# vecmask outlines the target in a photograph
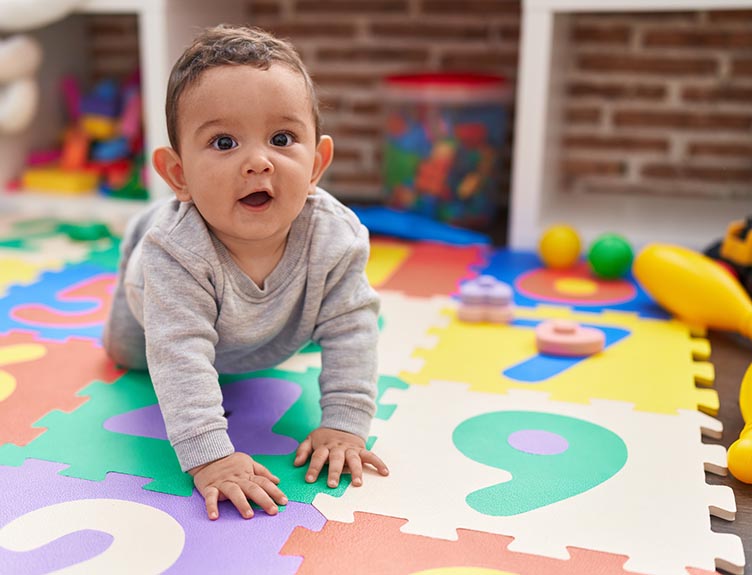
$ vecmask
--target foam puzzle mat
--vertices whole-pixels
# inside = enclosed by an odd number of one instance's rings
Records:
[[[220,503],[220,520],[208,521],[204,504],[170,448],[148,373],[118,370],[99,343],[118,264],[118,237],[82,240],[70,232],[71,224],[50,219],[18,221],[0,217],[0,574],[71,573],[489,575],[587,574],[706,575],[717,571],[743,574],[745,560],[740,537],[711,531],[710,514],[733,521],[736,509],[731,488],[706,484],[705,473],[726,474],[726,451],[702,440],[721,433],[709,342],[657,308],[631,278],[608,282],[595,279],[584,266],[558,272],[542,269],[536,254],[511,252],[482,245],[455,245],[374,237],[367,274],[382,297],[378,409],[368,443],[390,466],[389,478],[367,473],[363,487],[353,488],[346,477],[336,489],[326,487],[325,477],[310,485],[292,464],[296,447],[318,423],[320,352],[312,345],[272,370],[220,376],[231,437],[237,446],[278,474],[289,502],[276,517],[258,511],[253,519],[244,521],[228,502]],[[493,276],[514,288],[514,318],[509,324],[471,323],[458,320],[459,286],[483,273]],[[605,332],[606,349],[591,357],[574,359],[540,355],[533,331],[543,320],[567,318]]]

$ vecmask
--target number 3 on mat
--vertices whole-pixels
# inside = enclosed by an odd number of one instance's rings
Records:
[[[623,467],[627,459],[627,448],[620,437],[606,428],[583,420],[556,414],[525,411],[503,411],[483,414],[464,421],[453,432],[453,443],[464,455],[477,462],[511,472],[513,478],[509,481],[472,492],[466,498],[468,505],[480,513],[493,516],[509,516],[524,513],[584,493],[611,478]]]

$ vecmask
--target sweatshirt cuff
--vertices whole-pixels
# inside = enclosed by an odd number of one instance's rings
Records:
[[[368,438],[372,417],[369,413],[360,409],[340,404],[331,404],[322,408],[321,427],[329,428],[350,433],[361,437],[364,441]]]
[[[235,452],[234,447],[225,429],[217,429],[202,434],[176,443],[173,447],[180,463],[181,469],[185,472],[196,467],[227,456]]]

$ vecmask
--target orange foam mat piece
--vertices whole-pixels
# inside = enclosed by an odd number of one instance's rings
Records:
[[[407,522],[403,519],[355,511],[353,524],[330,521],[318,532],[299,527],[295,529],[281,551],[282,555],[303,556],[303,562],[296,575],[328,575],[356,572],[360,575],[410,575],[436,569],[450,568],[454,571],[481,569],[497,570],[518,575],[580,575],[584,574],[615,575],[636,574],[623,568],[627,556],[568,547],[570,558],[565,560],[509,551],[508,547],[514,538],[458,528],[456,541],[441,540],[424,536],[402,533],[399,528]],[[710,575],[718,572],[688,568],[687,573],[693,575]]]
[[[477,275],[467,271],[474,267],[483,267],[488,249],[481,246],[456,246],[426,242],[412,244],[402,244],[410,247],[410,253],[389,278],[377,287],[383,291],[398,291],[414,297],[448,296],[456,292],[461,281]],[[386,240],[378,240],[382,244],[386,244]]]
[[[6,381],[10,381],[8,392],[0,402],[0,444],[9,443],[25,445],[44,432],[44,428],[35,428],[31,425],[52,410],[72,411],[89,399],[74,394],[96,380],[111,384],[125,372],[116,368],[103,349],[90,340],[71,338],[64,342],[38,341],[32,334],[16,331],[0,336],[0,350],[6,358],[0,367],[0,373]]]

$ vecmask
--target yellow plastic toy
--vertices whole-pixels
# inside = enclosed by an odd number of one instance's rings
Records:
[[[744,377],[740,389],[739,402],[745,425],[738,438],[730,447],[728,451],[728,468],[734,477],[745,483],[752,484],[752,365],[751,363]]]
[[[652,244],[645,247],[635,259],[632,273],[645,290],[660,305],[680,319],[692,325],[727,331],[734,331],[752,339],[752,301],[739,283],[713,260],[697,252],[682,247],[662,244]]]
[[[547,268],[556,269],[564,269],[569,268],[575,265],[580,257],[581,247],[581,242],[578,234],[572,227],[564,225],[556,225],[548,228],[542,235],[539,242],[538,251],[539,256]]]

